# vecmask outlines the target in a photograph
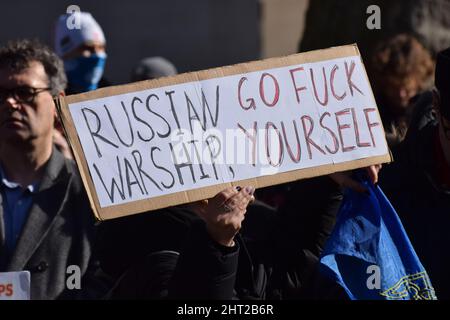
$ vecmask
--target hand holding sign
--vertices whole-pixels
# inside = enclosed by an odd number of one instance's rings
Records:
[[[243,188],[237,187],[229,187],[219,193],[214,197],[206,201],[196,204],[190,207],[206,222],[207,230],[212,239],[224,246],[234,246],[234,237],[239,231],[246,212],[247,207],[254,199],[255,187],[248,186]]]
[[[356,46],[344,46],[233,66],[180,75],[173,77],[102,89],[78,95],[60,98],[58,102],[60,113],[96,217],[100,219],[108,219],[209,198],[231,185],[250,185],[261,187],[383,163],[391,160],[375,101],[358,50]]]
[[[337,172],[329,175],[332,179],[343,188],[349,188],[357,192],[363,193],[367,193],[368,191],[361,183],[355,180],[351,176],[350,170],[345,172]],[[381,169],[382,165],[377,163],[376,165],[372,165],[368,167],[364,168],[369,179],[372,184],[376,184],[378,181],[378,174]]]

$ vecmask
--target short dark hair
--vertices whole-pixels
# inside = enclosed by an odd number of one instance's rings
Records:
[[[34,61],[40,62],[43,66],[49,81],[48,85],[51,90],[51,95],[56,96],[66,88],[67,80],[64,70],[64,66],[62,61],[51,49],[35,39],[31,40],[27,39],[10,41],[4,46],[0,47],[0,68],[4,68],[7,67],[15,71],[19,72],[29,67],[29,64]]]

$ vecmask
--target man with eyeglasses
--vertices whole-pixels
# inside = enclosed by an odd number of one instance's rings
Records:
[[[450,220],[450,47],[437,55],[435,75],[435,89],[431,93],[426,93],[420,98],[415,110],[416,114],[405,139],[397,148],[393,149],[394,163],[386,167],[380,174],[380,182],[385,192],[398,212],[415,249],[429,275],[436,292],[438,299],[450,299],[450,252],[447,247],[450,242],[450,234],[449,230]]]
[[[31,299],[42,299],[96,297],[92,285],[101,284],[94,281],[95,264],[92,255],[92,240],[95,232],[93,217],[74,162],[66,158],[54,147],[53,140],[54,127],[57,114],[53,98],[64,93],[66,82],[62,62],[51,50],[36,41],[21,40],[12,42],[0,48],[0,272],[9,272],[25,270],[31,272]],[[67,269],[70,265],[78,267],[81,272],[81,288],[70,289],[66,287]],[[96,287],[100,293],[102,287]]]

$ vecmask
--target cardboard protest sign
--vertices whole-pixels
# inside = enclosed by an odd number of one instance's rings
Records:
[[[97,219],[108,219],[208,198],[230,185],[250,185],[261,187],[390,161],[391,157],[385,140],[383,128],[367,76],[356,45],[349,45],[242,64],[102,89],[58,99],[58,108]]]

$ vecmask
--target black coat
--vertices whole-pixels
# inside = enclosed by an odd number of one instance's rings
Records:
[[[435,150],[435,136],[437,128],[437,122],[431,114],[431,108],[421,109],[421,116],[417,119],[422,121],[421,125],[413,127],[404,141],[393,151],[394,163],[386,166],[380,173],[380,185],[399,215],[407,233],[418,256],[429,275],[438,299],[450,299],[450,254],[446,247],[450,240],[450,234],[447,229],[450,224],[450,189],[439,185],[436,169]]]
[[[191,212],[180,207],[166,209],[104,222],[101,227],[102,249],[101,260],[103,269],[118,280],[115,289],[111,291],[111,298],[129,299],[142,298],[157,299],[161,298],[196,299],[282,299],[323,297],[323,293],[330,294],[329,288],[336,288],[318,277],[317,270],[318,257],[324,244],[334,225],[335,215],[341,199],[339,190],[329,178],[325,177],[293,184],[288,197],[287,205],[278,212],[272,208],[260,203],[249,206],[241,232],[236,238],[236,246],[232,248],[223,247],[214,242],[207,233],[204,223]]]

